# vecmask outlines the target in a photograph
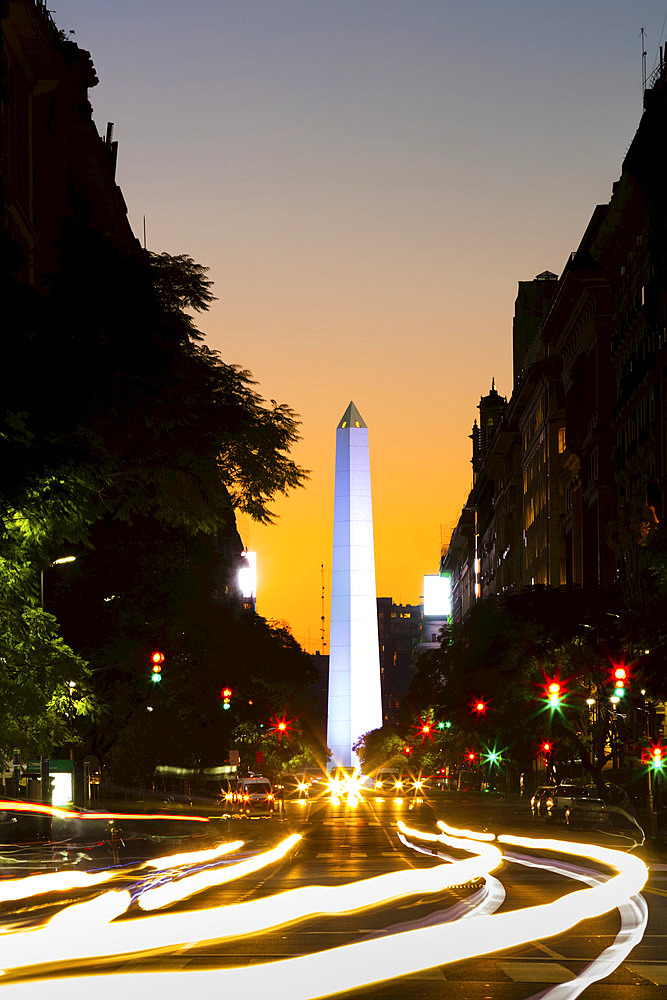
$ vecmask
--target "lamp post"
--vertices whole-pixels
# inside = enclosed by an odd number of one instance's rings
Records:
[[[72,702],[72,696],[76,686],[76,682],[70,680],[68,683],[68,721],[70,750],[70,759],[74,760],[73,749],[73,725]]]

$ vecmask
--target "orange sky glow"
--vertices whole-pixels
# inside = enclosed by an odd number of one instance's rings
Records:
[[[312,472],[307,485],[275,503],[275,526],[238,522],[244,542],[258,553],[258,612],[272,620],[285,621],[308,651],[320,650],[322,563],[328,640],[335,427],[352,399],[369,427],[374,514],[377,593],[401,603],[419,603],[425,574],[437,572],[441,547],[457,521],[471,485],[470,433],[480,396],[489,391],[493,377],[502,396],[511,394],[511,322],[518,283],[548,269],[560,274],[568,254],[575,249],[596,204],[607,201],[641,114],[640,27],[646,26],[650,71],[661,40],[664,0],[563,0],[558,5],[430,0],[218,0],[119,0],[111,6],[64,0],[55,7],[56,23],[91,51],[101,83],[90,95],[99,132],[112,120],[119,143],[118,175],[134,230],[141,237],[145,215],[149,249],[189,255],[209,267],[217,300],[198,324],[225,361],[250,369],[264,398],[285,402],[300,414],[302,438],[292,456]]]

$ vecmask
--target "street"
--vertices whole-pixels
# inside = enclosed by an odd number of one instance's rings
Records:
[[[67,996],[123,991],[137,997],[143,989],[191,989],[202,995],[233,991],[246,996],[315,997],[332,993],[390,1000],[551,997],[629,997],[640,1000],[663,996],[667,978],[664,943],[667,933],[667,865],[644,850],[651,871],[642,896],[648,906],[648,923],[641,899],[619,898],[619,908],[576,923],[577,901],[594,898],[587,886],[604,885],[598,874],[616,874],[569,842],[619,847],[619,838],[528,820],[526,804],[444,792],[425,800],[366,797],[353,804],[343,800],[287,801],[281,818],[229,821],[225,852],[209,859],[201,844],[179,845],[177,858],[172,847],[152,874],[123,856],[110,882],[68,893],[58,904],[52,894],[2,904],[7,932],[2,938],[5,1000],[43,993],[46,975],[50,997],[60,987]],[[530,843],[472,843],[464,833],[452,838],[449,827],[532,839]],[[554,934],[550,921],[559,898],[571,927]],[[534,842],[548,837],[562,840],[562,851],[546,850]],[[470,869],[457,868],[465,864],[486,867],[487,875],[470,879]],[[161,894],[178,891],[181,901],[168,902]],[[401,885],[381,882],[400,872]],[[454,884],[443,888],[443,872]],[[261,855],[274,851],[267,865]]]

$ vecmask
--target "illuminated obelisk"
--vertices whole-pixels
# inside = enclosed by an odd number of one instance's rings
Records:
[[[360,735],[382,726],[382,711],[376,593],[368,429],[355,405],[351,401],[337,428],[335,479],[331,605],[327,743],[331,753],[331,766],[358,766],[358,758],[351,748]]]

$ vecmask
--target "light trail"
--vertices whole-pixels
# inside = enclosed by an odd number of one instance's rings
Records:
[[[222,843],[214,848],[196,852],[183,852],[177,855],[169,855],[147,861],[143,866],[164,871],[179,866],[196,864],[215,859],[241,849],[244,845],[244,840]]]
[[[72,819],[92,821],[97,820],[161,820],[206,823],[211,822],[211,816],[185,815],[181,813],[125,813],[70,810],[56,807],[43,803],[22,802],[15,800],[0,800],[0,811],[46,816],[59,819]]]
[[[122,990],[138,996],[149,990],[182,989],[196,991],[202,1000],[218,1000],[221,993],[254,996],[275,994],[277,983],[289,984],[289,1000],[305,1000],[342,993],[436,966],[503,950],[567,931],[581,921],[615,909],[630,906],[649,876],[645,864],[635,857],[595,845],[548,840],[500,836],[499,843],[589,858],[617,870],[610,878],[579,872],[590,888],[574,891],[551,903],[503,913],[474,913],[464,920],[417,927],[321,952],[280,961],[208,971],[179,970],[177,982],[169,972],[125,973],[77,977],[68,976],[49,980],[49,998],[84,999],[92,989],[100,998]],[[248,903],[197,914],[181,914],[146,917],[123,924],[104,924],[106,911],[115,914],[123,904],[120,893],[107,893],[94,902],[100,906],[99,924],[92,929],[104,945],[111,946],[119,929],[136,938],[142,923],[174,921],[185,917],[214,915],[217,930],[216,939],[258,931],[310,916],[344,911],[323,907],[322,900],[340,894],[349,910],[379,905],[383,900],[376,891],[370,902],[369,888],[393,877],[397,894],[385,898],[395,900],[406,892],[399,887],[402,876],[413,895],[418,874],[427,880],[443,870],[458,880],[470,879],[472,870],[492,869],[502,856],[497,846],[467,838],[413,830],[400,823],[401,836],[434,845],[443,844],[475,854],[473,858],[427,868],[395,873],[339,887],[306,887]],[[44,980],[5,984],[3,1000],[41,1000]],[[90,935],[91,903],[63,911],[45,930],[57,922],[61,963],[64,924],[70,928],[69,938],[76,938],[77,915],[66,916],[72,909],[89,916],[86,927]],[[12,947],[7,972],[16,968],[14,949],[28,934],[4,937]],[[548,993],[559,1000],[577,996],[589,981],[584,977],[570,993]],[[33,938],[28,965],[43,953]],[[611,956],[603,954],[597,970],[602,976]],[[627,940],[621,942],[613,959],[634,940],[631,930]],[[234,925],[225,936],[220,919],[231,918]],[[156,948],[169,947],[161,933]],[[239,915],[245,914],[247,925],[238,924]]]
[[[648,917],[648,907],[643,897],[637,894],[617,907],[621,918],[621,927],[612,945],[605,949],[570,981],[558,984],[541,992],[529,1000],[575,1000],[588,986],[609,976],[622,962],[637,944],[642,940]],[[567,863],[555,861],[548,864],[542,860],[512,853],[506,853],[505,857],[510,862],[529,867],[545,870],[593,885],[606,881],[608,877],[596,871]]]
[[[12,936],[6,947],[6,958],[0,957],[6,973],[36,965],[35,957],[39,956],[41,964],[159,951],[197,941],[218,941],[246,935],[319,916],[354,912],[388,903],[408,896],[439,892],[450,885],[476,879],[486,874],[503,859],[497,848],[470,842],[476,857],[425,869],[403,870],[340,886],[321,887],[309,886],[276,894],[265,899],[200,911],[156,916],[105,926],[94,907],[81,904],[72,920],[78,920],[79,932],[65,945],[56,917],[43,928]],[[110,921],[121,914],[120,900],[105,903],[109,907]],[[295,844],[293,837],[282,843],[287,851]],[[225,869],[220,875],[224,877],[231,869]],[[424,835],[439,840],[439,835]],[[107,896],[120,897],[119,892]],[[98,912],[103,916],[107,911],[102,909]]]
[[[53,892],[64,892],[98,885],[115,877],[116,872],[107,872],[96,874],[74,871],[62,871],[46,874],[39,874],[17,879],[5,880],[0,881],[0,902],[15,901],[31,898],[40,895]]]
[[[149,888],[138,897],[137,902],[144,911],[152,911],[182,900],[214,886],[219,886],[254,872],[285,857],[289,852],[302,838],[298,833],[287,838],[275,848],[222,869],[208,870],[185,876],[176,882],[154,888]]]

